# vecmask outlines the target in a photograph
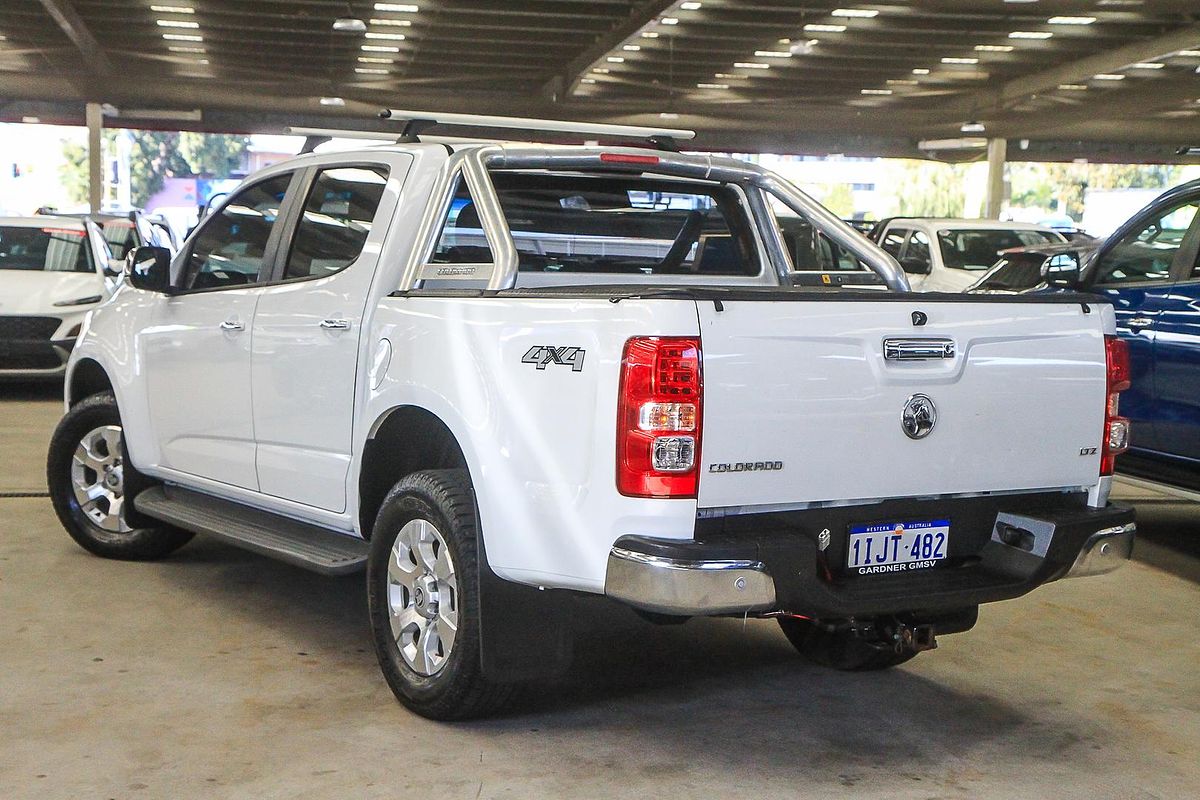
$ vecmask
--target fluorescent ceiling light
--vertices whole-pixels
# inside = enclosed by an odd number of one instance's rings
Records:
[[[388,58],[360,56],[356,59],[362,63],[387,64],[394,64],[396,59]]]
[[[1088,85],[1082,84],[1065,83],[1058,85],[1058,89],[1069,91],[1085,91],[1088,89]]]
[[[380,68],[355,67],[355,72],[361,74],[385,75],[390,74],[389,70]]]
[[[369,24],[377,26],[408,27],[412,24],[410,20],[406,19],[398,19],[370,18]]]
[[[1008,38],[1019,39],[1044,40],[1052,37],[1054,33],[1043,31],[1014,31],[1008,34]]]
[[[340,97],[321,97],[319,100],[320,105],[325,106],[345,106],[345,100]]]
[[[582,78],[579,82],[586,84],[595,84],[597,81],[593,78]]]
[[[915,68],[912,70],[912,74],[917,75],[930,75],[930,70],[926,68]]]
[[[978,64],[978,58],[970,57],[944,57],[940,59],[942,63],[946,64],[969,65]]]
[[[374,4],[374,9],[378,11],[405,13],[418,13],[419,7],[413,4],[406,4],[379,2]]]
[[[754,55],[758,57],[773,58],[791,58],[793,54],[789,51],[756,50]]]
[[[725,73],[715,73],[714,77],[718,79],[745,79],[748,77],[742,74],[734,73]]]
[[[1048,24],[1065,25],[1089,25],[1095,23],[1098,18],[1090,16],[1054,16],[1047,20]]]
[[[205,53],[206,51],[204,47],[186,46],[169,46],[168,50],[172,52],[183,53]]]
[[[1125,80],[1125,75],[1121,74],[1107,73],[1101,73],[1093,76],[1095,80],[1115,81]]]
[[[699,9],[703,6],[701,2],[690,1],[688,2],[684,2],[679,5],[680,9],[690,11]]]
[[[163,20],[156,20],[156,24],[161,27],[187,29],[194,29],[199,28],[199,23],[192,21],[170,20]]]
[[[860,90],[860,93],[864,95],[889,95],[893,94],[893,90],[889,89],[881,89],[865,88]]]
[[[879,12],[877,10],[869,9],[838,8],[833,10],[831,14],[836,17],[853,18],[873,18],[877,16]]]
[[[332,25],[332,30],[340,32],[364,32],[367,28],[366,24],[362,19],[351,17],[340,17],[335,19]]]
[[[368,52],[374,52],[397,53],[400,51],[400,47],[380,45],[371,45],[365,44],[361,46],[361,50]]]
[[[405,34],[393,33],[385,33],[369,31],[363,35],[368,39],[401,41],[406,39]]]
[[[640,34],[642,38],[652,39],[659,38],[660,34],[655,31],[644,31]]]
[[[1010,52],[1014,50],[1014,47],[1009,45],[975,45],[974,50],[981,52]]]
[[[976,121],[971,121],[964,123],[960,128],[961,133],[982,133],[986,131],[984,124]]]
[[[846,31],[846,25],[835,24],[806,24],[803,30],[810,32],[825,32],[838,33]]]
[[[194,8],[187,6],[165,5],[151,5],[150,7],[152,11],[160,13],[190,14],[194,14]]]
[[[606,58],[606,62],[613,63],[622,63],[626,60],[622,57],[616,56],[610,56]]]
[[[889,85],[919,85],[919,81],[912,79],[889,79],[885,82]]]
[[[639,45],[627,44],[621,48],[625,51],[640,51],[641,47]]]
[[[595,67],[590,71],[600,74],[607,74],[611,71],[609,68],[601,67]]]
[[[762,70],[767,69],[771,66],[765,63],[757,62],[735,62],[733,66],[736,68],[753,69],[758,69]]]
[[[664,25],[677,25],[679,21],[678,18],[667,16],[669,17],[663,17],[658,21]]]
[[[203,42],[203,37],[199,35],[187,34],[181,34],[165,33],[161,35],[165,40],[176,41],[199,42]]]
[[[662,119],[679,119],[679,114],[674,112],[661,112],[658,116]]]
[[[1138,62],[1130,65],[1130,68],[1140,69],[1155,70],[1161,69],[1165,67],[1165,64],[1158,62]]]
[[[720,90],[728,90],[730,85],[721,83],[705,83],[697,83],[697,88],[703,89]]]

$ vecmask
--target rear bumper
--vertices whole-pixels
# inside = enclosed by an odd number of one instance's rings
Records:
[[[686,542],[627,535],[616,542],[609,555],[605,591],[609,596],[642,610],[673,615],[720,615],[780,611],[827,619],[914,612],[940,612],[1018,597],[1047,582],[1068,576],[1094,575],[1114,570],[1130,557],[1136,528],[1133,509],[1111,504],[1101,509],[1078,507],[1065,510],[1045,508],[1019,513],[1010,508],[1021,503],[983,497],[966,512],[957,515],[964,523],[952,531],[959,547],[951,546],[951,557],[934,568],[908,572],[862,576],[845,574],[845,526],[837,534],[827,511],[801,512],[782,521],[775,513],[740,520],[736,531],[723,527]],[[899,502],[881,504],[878,510],[859,511],[858,518],[894,519],[930,517],[945,513],[937,501],[924,501],[916,512],[895,510]]]

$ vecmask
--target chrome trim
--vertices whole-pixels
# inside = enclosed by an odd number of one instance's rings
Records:
[[[1075,561],[1064,577],[1083,577],[1103,574],[1114,571],[1131,558],[1136,531],[1136,523],[1128,523],[1099,530],[1092,534],[1081,549]]]
[[[951,359],[955,356],[955,344],[953,340],[942,338],[884,338],[883,343],[884,360],[910,361],[917,360]]]
[[[737,614],[771,609],[776,598],[774,583],[761,562],[734,560],[689,561],[649,555],[614,546],[610,551],[605,586],[606,595],[639,609],[659,613],[683,616]]]

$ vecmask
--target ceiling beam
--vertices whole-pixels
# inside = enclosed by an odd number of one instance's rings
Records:
[[[661,15],[674,4],[673,0],[642,0],[631,9],[629,16],[621,20],[606,33],[602,34],[587,48],[575,58],[567,64],[562,74],[557,75],[544,85],[542,95],[554,103],[573,92],[590,65],[620,44],[650,22]]]
[[[49,15],[80,51],[88,70],[98,75],[108,75],[113,73],[113,67],[99,43],[69,0],[39,0]]]

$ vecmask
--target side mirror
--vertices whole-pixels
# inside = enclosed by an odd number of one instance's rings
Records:
[[[1080,286],[1081,273],[1079,260],[1077,255],[1073,253],[1062,253],[1049,258],[1041,267],[1041,275],[1045,283],[1050,287],[1064,289],[1076,289]]]
[[[125,271],[126,265],[125,261],[121,259],[109,258],[103,271],[105,276],[111,278],[117,278]]]
[[[905,273],[909,274],[922,275],[929,274],[931,267],[930,263],[925,259],[918,257],[906,257],[900,260],[900,264]]]
[[[167,248],[153,246],[141,246],[133,249],[127,256],[126,272],[130,283],[136,288],[141,290],[167,294],[173,293],[170,273],[172,256]]]

